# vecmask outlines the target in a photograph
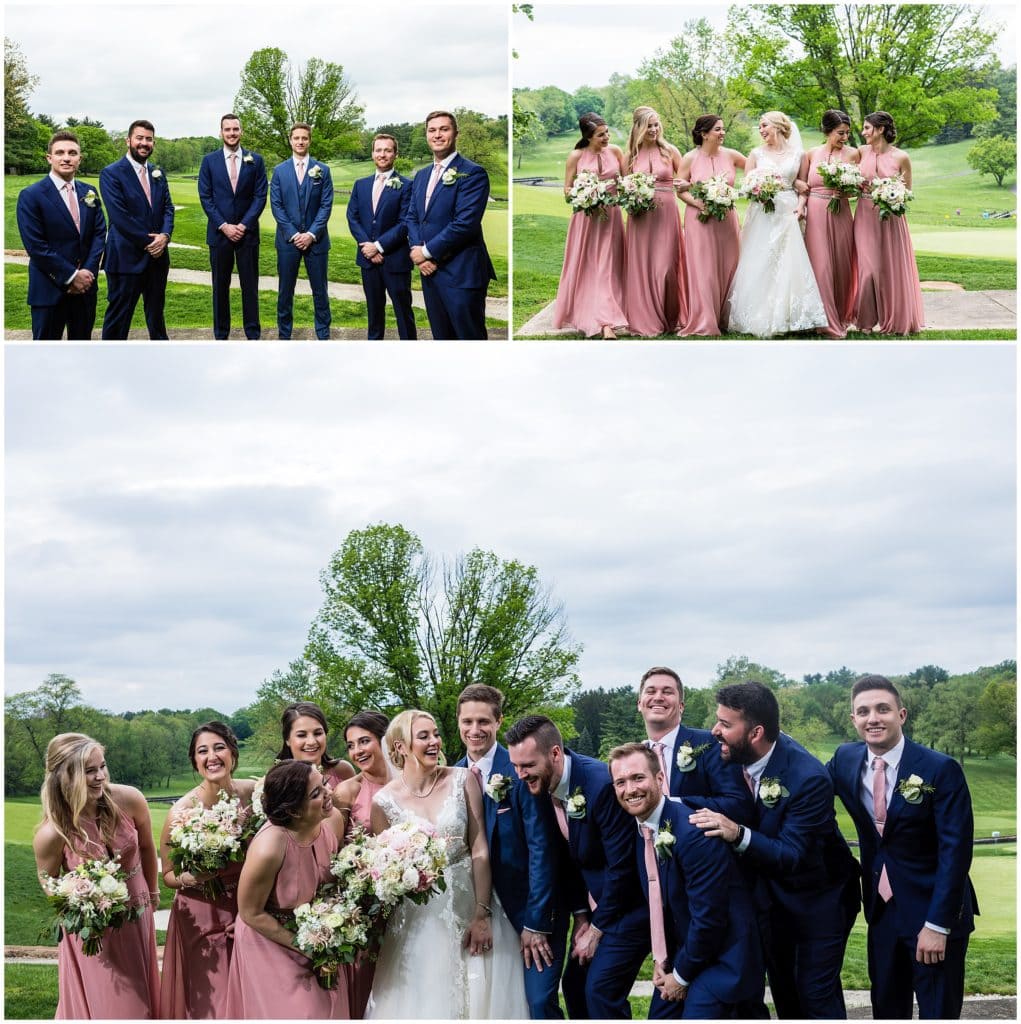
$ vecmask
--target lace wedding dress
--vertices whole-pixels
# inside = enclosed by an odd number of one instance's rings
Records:
[[[529,1015],[524,989],[524,976],[518,936],[499,903],[494,889],[491,898],[493,950],[473,957],[463,947],[464,935],[476,908],[468,844],[468,812],[464,791],[468,769],[455,768],[451,789],[434,824],[447,846],[448,864],[445,874],[447,888],[421,907],[405,900],[390,918],[375,972],[366,1018],[385,1019],[527,1019]],[[397,802],[390,792],[380,792],[374,799],[392,824],[407,820],[423,822],[424,818]]]
[[[727,301],[730,331],[766,337],[828,326],[825,311],[805,245],[799,221],[795,215],[798,200],[792,186],[802,159],[801,149],[790,148],[778,153],[759,146],[754,152],[757,169],[776,171],[784,180],[786,188],[775,197],[775,211],[767,214],[759,203],[750,203],[742,231],[740,256]]]

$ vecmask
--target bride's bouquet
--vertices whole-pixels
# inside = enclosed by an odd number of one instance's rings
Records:
[[[128,890],[126,873],[122,870],[117,856],[109,860],[98,859],[86,861],[58,877],[42,876],[43,887],[49,901],[57,910],[53,926],[55,939],[59,939],[61,927],[69,934],[77,934],[81,940],[84,954],[90,957],[101,952],[103,936],[107,929],[118,928],[127,922],[139,918],[145,910],[145,902],[133,905]]]
[[[870,195],[873,202],[879,210],[880,221],[886,220],[891,216],[902,216],[906,213],[907,203],[913,200],[913,192],[907,188],[904,179],[900,174],[892,177],[876,178],[871,182]]]
[[[447,865],[446,844],[428,822],[402,821],[388,828],[366,844],[367,868],[374,895],[382,903],[384,916],[388,916],[401,900],[407,899],[417,904],[425,904],[433,894],[446,890],[446,882],[443,872]]]
[[[698,213],[698,219],[700,223],[707,223],[710,217],[722,222],[729,211],[733,209],[739,194],[727,181],[725,175],[717,175],[704,180],[692,183],[689,191],[693,197],[702,201],[705,209]]]
[[[224,893],[223,883],[214,875],[231,863],[240,861],[244,855],[244,844],[256,831],[255,817],[242,807],[239,798],[221,790],[218,801],[208,810],[196,799],[194,805],[179,813],[170,832],[170,857],[176,873],[190,870],[193,874],[214,873],[213,877],[203,883],[203,890],[211,901]]]
[[[828,211],[835,214],[840,211],[840,196],[851,198],[861,195],[863,176],[858,165],[840,161],[832,161],[818,164],[816,169],[825,186],[835,190],[840,194],[832,197],[827,204]]]
[[[761,204],[765,213],[775,213],[775,197],[786,187],[784,179],[778,173],[765,169],[755,168],[747,173],[743,182],[740,194],[752,201]]]
[[[617,178],[617,184],[616,203],[631,217],[639,216],[655,207],[655,176],[644,172],[636,172]]]
[[[332,989],[337,985],[341,965],[355,962],[358,952],[368,947],[373,923],[372,918],[364,913],[357,900],[350,898],[348,893],[338,890],[332,882],[321,888],[315,899],[294,909],[293,920],[285,925],[295,932],[294,947],[309,957],[318,983],[323,989]]]
[[[592,171],[579,171],[566,198],[574,213],[581,212],[589,216],[595,215],[606,218],[606,208],[616,205],[617,200],[611,189],[615,183],[612,179],[602,180]]]

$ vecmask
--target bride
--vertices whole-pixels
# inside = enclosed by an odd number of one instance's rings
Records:
[[[758,128],[763,143],[748,155],[744,179],[756,168],[777,173],[783,179],[784,187],[775,197],[775,212],[768,212],[757,202],[750,202],[742,231],[740,256],[727,301],[730,331],[766,337],[827,327],[825,311],[803,239],[793,184],[798,173],[803,154],[799,132],[786,115],[776,110],[762,114]]]
[[[481,787],[467,769],[440,765],[442,741],[435,720],[426,712],[408,709],[397,716],[386,731],[385,744],[398,775],[374,797],[371,813],[372,831],[376,834],[403,820],[424,820],[432,824],[446,841],[448,864],[445,873],[447,889],[420,906],[405,900],[390,918],[376,969],[366,1018],[385,1019],[526,1019],[528,1015],[519,939],[492,890]]]

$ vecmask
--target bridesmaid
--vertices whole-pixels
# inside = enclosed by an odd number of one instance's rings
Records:
[[[664,140],[660,117],[650,106],[638,106],[633,113],[633,123],[628,142],[627,167],[629,173],[641,172],[652,174],[656,179],[655,208],[637,217],[628,216],[626,228],[625,309],[630,333],[648,337],[677,332],[687,318],[687,296],[681,223],[674,183],[680,176],[681,155],[677,148]]]
[[[620,209],[612,207],[605,211],[606,217],[577,213],[571,215],[565,250],[564,263],[554,309],[554,328],[575,327],[587,337],[599,335],[608,341],[616,338],[615,327],[622,327],[628,322],[624,310],[624,269],[625,247],[623,221]],[[568,195],[579,171],[592,171],[601,179],[613,179],[624,174],[624,155],[619,147],[610,144],[610,131],[604,119],[591,111],[580,118],[579,125],[582,137],[567,159],[564,191]]]
[[[237,907],[237,884],[242,864],[232,864],[219,875],[225,891],[213,901],[204,892],[201,885],[211,875],[175,874],[170,856],[170,832],[179,814],[199,801],[207,810],[217,802],[222,792],[239,797],[243,808],[250,808],[254,780],[233,780],[239,757],[238,741],[230,727],[216,720],[199,726],[192,734],[188,757],[203,781],[179,800],[168,813],[161,835],[160,853],[165,885],[177,891],[171,909],[164,953],[160,1013],[162,1019],[215,1019],[225,1017],[229,964]]]
[[[706,223],[699,223],[698,214],[704,207],[703,203],[681,185],[680,199],[686,204],[684,223],[688,312],[687,319],[680,333],[685,337],[693,335],[720,336],[726,328],[724,306],[739,258],[740,228],[736,211],[732,209],[721,222],[711,217]],[[692,183],[723,174],[730,185],[734,184],[737,168],[745,168],[745,157],[738,151],[722,147],[726,132],[723,121],[717,114],[705,114],[696,119],[692,134],[695,147],[682,158],[679,177]]]
[[[883,222],[867,193],[869,182],[875,178],[902,175],[908,188],[912,185],[911,165],[907,153],[893,146],[896,136],[894,121],[887,112],[877,111],[866,116],[861,134],[867,144],[859,149],[860,163],[866,190],[858,204],[854,222],[854,236],[859,278],[856,320],[859,330],[901,335],[919,332],[924,328],[924,310],[919,278],[906,218],[902,216],[890,216]]]
[[[806,183],[809,191],[799,198],[799,215],[805,219],[805,243],[827,318],[827,327],[823,333],[834,338],[845,338],[849,324],[853,323],[857,294],[857,262],[855,252],[852,214],[847,196],[839,198],[840,210],[834,214],[828,210],[829,201],[839,193],[825,185],[817,170],[820,164],[836,162],[857,164],[860,158],[857,149],[847,147],[850,131],[850,118],[843,111],[831,109],[822,114],[821,129],[826,139],[825,143],[808,151],[802,160],[798,181]]]
[[[355,776],[354,768],[348,763],[339,758],[330,758],[327,752],[327,741],[329,729],[324,713],[317,704],[305,700],[288,705],[283,712],[281,719],[283,745],[276,760],[294,759],[308,762],[319,768],[332,788]]]
[[[155,1019],[159,1009],[159,981],[153,907],[158,906],[157,861],[148,806],[143,795],[132,786],[110,784],[103,746],[85,734],[67,733],[55,736],[47,745],[44,780],[41,792],[43,818],[32,843],[39,873],[56,877],[62,869],[72,869],[84,861],[109,858],[119,853],[121,868],[128,874],[127,885],[133,904],[146,907],[142,916],[104,934],[101,952],[85,957],[79,936],[63,934],[58,947],[58,1002],[55,1019]]]
[[[349,810],[347,835],[358,825],[371,832],[370,814],[372,800],[376,793],[392,779],[393,773],[381,746],[390,720],[383,714],[373,711],[363,711],[354,715],[345,728],[348,757],[360,770],[360,775],[339,785],[334,794],[335,803],[341,812]],[[374,961],[366,959],[361,963],[350,965],[347,972],[350,990],[350,1009],[352,1019],[362,1019],[369,999],[375,968]]]
[[[294,908],[312,899],[319,885],[330,879],[330,860],[342,843],[344,817],[333,808],[331,787],[308,761],[290,760],[274,765],[264,778],[263,805],[268,819],[250,844],[238,886],[239,913],[230,967],[225,1017],[237,1019],[348,1019],[348,988],[342,975],[333,989],[323,989],[314,976],[309,958],[292,947],[294,936],[284,925]]]

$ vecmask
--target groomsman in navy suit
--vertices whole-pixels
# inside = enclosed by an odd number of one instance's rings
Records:
[[[104,168],[100,175],[100,188],[109,219],[105,266],[108,288],[108,303],[102,329],[102,339],[123,340],[127,338],[138,299],[142,298],[149,337],[154,340],[166,340],[168,336],[164,314],[166,286],[170,265],[167,249],[174,227],[174,208],[165,176],[159,167],[152,167],[149,160],[154,148],[154,127],[148,120],[136,120],[129,126],[126,155],[122,159]]]
[[[241,148],[242,128],[237,114],[229,113],[222,116],[220,133],[224,147],[203,157],[199,173],[198,188],[199,198],[207,217],[207,242],[210,252],[214,338],[223,340],[229,337],[231,322],[230,290],[232,273],[236,262],[242,301],[242,314],[246,339],[261,338],[258,290],[259,247],[260,240],[259,218],[267,202],[268,183],[263,159],[260,154]]]
[[[431,332],[435,339],[486,339],[485,306],[488,282],[496,277],[483,237],[482,222],[489,196],[489,178],[484,168],[459,154],[456,149],[458,131],[455,116],[447,111],[434,111],[426,117],[426,138],[435,162],[415,175],[407,220],[411,259],[419,269]]]
[[[726,1019],[735,1017],[740,1003],[761,1000],[763,996],[763,964],[750,895],[731,852],[688,822],[689,811],[681,801],[664,796],[665,777],[655,752],[639,742],[616,747],[609,755],[609,765],[618,801],[639,825],[634,843],[640,877],[649,902],[651,936],[654,962],[653,981],[655,988],[648,1017],[652,1018]]]
[[[274,168],[270,189],[270,204],[277,226],[275,238],[278,274],[278,335],[282,340],[291,338],[293,319],[293,297],[300,266],[303,260],[313,295],[315,333],[318,339],[328,339],[331,320],[327,281],[328,255],[331,243],[327,228],[332,209],[334,191],[329,167],[309,156],[311,128],[307,123],[299,122],[292,125],[289,137],[293,156]]]
[[[607,764],[565,748],[558,728],[547,716],[529,715],[517,722],[505,735],[511,762],[531,794],[546,812],[552,807],[562,840],[557,843],[563,866],[562,882],[574,920],[571,956],[562,981],[565,1004],[571,1019],[631,1019],[628,996],[650,948],[649,916],[634,857],[634,824],[617,801]]]
[[[847,1018],[840,976],[848,936],[860,905],[860,871],[836,824],[832,782],[823,764],[779,729],[779,709],[775,695],[760,682],[750,681],[723,687],[717,693],[717,721],[711,733],[720,741],[723,760],[742,765],[748,785],[755,795],[755,818],[749,827],[707,808],[694,812],[689,820],[710,835],[730,844],[754,886],[771,993],[778,1018]]]
[[[962,1012],[966,950],[979,907],[968,873],[972,858],[974,827],[970,793],[958,762],[908,739],[902,730],[908,713],[895,686],[885,677],[873,675],[860,678],[852,689],[852,720],[863,742],[840,745],[828,766],[837,793],[854,821],[860,842],[873,1016],[877,1019],[911,1019],[915,993],[921,1019],[957,1019]]]
[[[393,135],[377,134],[373,139],[372,158],[377,169],[375,175],[358,179],[354,184],[347,208],[347,216],[350,232],[358,245],[356,261],[360,269],[368,310],[368,340],[384,338],[386,295],[390,295],[400,339],[417,339],[412,304],[411,277],[412,266],[407,239],[407,214],[411,203],[412,181],[392,170],[398,151],[398,142]]]
[[[515,776],[507,749],[495,739],[502,724],[504,695],[495,687],[478,683],[469,685],[459,695],[457,709],[459,732],[468,754],[457,763],[477,774],[484,793],[485,820],[494,888],[507,915],[520,936],[527,999],[531,1019],[562,1019],[558,995],[564,962],[569,914],[557,885],[558,864],[556,859],[558,831],[551,805],[532,799],[525,784]]]
[[[46,157],[51,169],[48,176],[22,190],[18,195],[16,211],[19,231],[29,258],[29,281],[27,301],[31,308],[33,340],[60,340],[66,327],[68,340],[90,340],[95,321],[98,291],[97,278],[106,240],[106,224],[97,191],[75,179],[81,158],[80,144],[76,134],[59,130],[50,138]]]
[[[682,724],[684,693],[680,676],[669,667],[657,666],[645,671],[639,686],[638,709],[644,721],[648,740],[646,745],[656,753],[665,777],[665,792],[672,797],[684,798],[688,806],[696,808],[707,807],[719,811],[740,824],[752,824],[754,804],[739,765],[722,761],[719,745],[709,730],[691,728]]]

